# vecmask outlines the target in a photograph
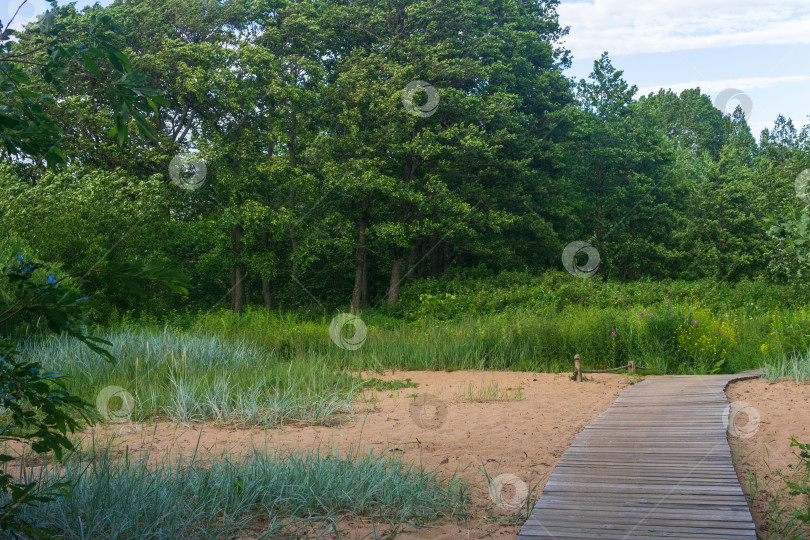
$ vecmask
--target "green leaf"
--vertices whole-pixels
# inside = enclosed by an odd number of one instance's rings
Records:
[[[116,70],[123,73],[128,73],[131,68],[131,63],[127,56],[119,50],[110,46],[107,49],[107,57]]]
[[[81,55],[81,58],[84,64],[88,69],[92,73],[97,76],[100,76],[100,71],[98,66],[94,60],[91,54],[86,53]]]
[[[136,123],[136,125],[141,133],[150,138],[154,140],[158,140],[158,135],[156,130],[140,112],[133,111],[132,116]]]

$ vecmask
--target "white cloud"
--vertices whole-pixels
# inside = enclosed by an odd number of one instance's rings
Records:
[[[593,3],[575,2],[562,3],[558,8],[561,24],[572,27],[565,43],[577,59],[597,57],[606,50],[613,55],[662,52],[730,46],[766,44],[810,44],[810,3],[805,0],[784,0],[774,1],[737,0],[594,0]]]
[[[640,88],[635,96],[648,95],[650,92],[657,93],[659,89],[670,89],[674,92],[679,93],[686,89],[695,88],[699,87],[704,94],[714,94],[730,88],[740,89],[744,92],[751,89],[762,88],[768,88],[779,85],[789,83],[801,83],[810,81],[810,76],[783,76],[781,77],[754,77],[707,81],[691,81]]]

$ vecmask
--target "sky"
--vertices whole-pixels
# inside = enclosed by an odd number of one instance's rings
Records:
[[[751,103],[751,111],[747,118],[757,138],[762,128],[771,127],[779,113],[791,118],[798,128],[808,123],[810,112],[810,2],[806,0],[761,1],[757,0],[562,0],[558,11],[561,25],[571,27],[564,43],[574,57],[568,76],[586,78],[592,70],[594,60],[606,51],[617,69],[623,70],[625,80],[639,87],[639,96],[666,87],[678,92],[684,89],[698,87],[716,103],[718,96],[738,95],[726,102],[729,113],[739,103]],[[724,92],[728,88],[738,92]]]
[[[730,112],[738,103],[751,105],[747,117],[755,136],[765,127],[771,127],[778,114],[792,118],[798,129],[810,120],[810,0],[562,0],[558,10],[561,24],[571,28],[563,43],[573,54],[573,65],[566,75],[577,78],[586,78],[593,68],[593,61],[606,51],[617,69],[623,70],[625,79],[639,88],[639,96],[666,87],[678,92],[688,88],[700,87],[720,108]],[[49,7],[44,0],[29,0],[20,13],[25,20],[33,19]],[[0,0],[0,19],[5,21],[23,0]],[[76,6],[81,7],[95,3],[91,0],[79,0]],[[101,0],[99,4],[108,5],[113,0]]]

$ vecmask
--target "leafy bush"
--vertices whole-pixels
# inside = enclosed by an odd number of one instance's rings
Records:
[[[534,309],[540,306],[550,306],[557,309],[573,306],[613,309],[627,307],[650,307],[666,300],[683,304],[698,303],[716,310],[744,309],[749,313],[802,307],[810,303],[810,294],[796,285],[780,285],[761,280],[719,283],[711,280],[679,281],[668,280],[653,282],[644,281],[628,283],[577,278],[567,273],[550,271],[537,276],[525,273],[505,272],[486,279],[459,276],[415,281],[404,287],[398,304],[389,311],[399,317],[418,318],[428,316],[448,320],[472,313],[491,314],[518,307]]]
[[[33,322],[41,318],[50,331],[70,334],[95,350],[100,350],[99,345],[102,341],[86,334],[81,323],[83,319],[82,293],[68,277],[56,278],[40,264],[29,259],[20,248],[10,248],[10,242],[0,244],[0,300],[0,406],[3,425],[0,429],[0,440],[28,443],[35,454],[53,453],[59,459],[64,451],[74,448],[66,434],[77,430],[82,421],[90,418],[89,406],[83,400],[66,392],[59,373],[44,370],[40,363],[21,359],[10,336],[18,336],[26,332]],[[45,535],[44,531],[21,517],[23,507],[39,502],[46,502],[63,492],[65,484],[59,483],[37,488],[36,482],[19,481],[6,470],[4,465],[14,460],[14,456],[4,453],[0,457],[4,468],[0,475],[0,494],[6,499],[0,509],[0,529],[16,531],[35,536]]]
[[[692,359],[706,366],[711,366],[712,371],[719,370],[725,362],[726,356],[736,347],[737,324],[727,316],[722,318],[712,311],[699,304],[692,304],[683,306],[673,306],[672,315],[679,318],[681,322],[675,332],[679,352],[687,358]]]

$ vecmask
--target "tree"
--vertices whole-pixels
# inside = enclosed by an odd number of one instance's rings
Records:
[[[701,92],[699,88],[685,90],[679,95],[669,90],[661,90],[656,94],[650,94],[639,99],[638,108],[645,110],[657,124],[662,126],[667,137],[677,148],[685,150],[697,157],[707,155],[712,159],[717,159],[727,136],[722,114],[713,104],[709,96]]]
[[[669,231],[680,221],[679,204],[682,187],[672,169],[674,158],[672,146],[648,109],[634,103],[635,86],[628,85],[605,52],[594,64],[594,69],[589,79],[580,81],[577,93],[582,110],[572,111],[578,128],[570,143],[570,170],[580,194],[577,201],[586,229],[592,234],[585,240],[594,244],[600,253],[599,271],[606,280],[609,275],[623,279],[632,279],[641,275],[666,275],[668,266],[677,256]]]
[[[556,2],[485,5],[460,0],[437,6],[404,0],[387,6],[367,1],[335,9],[332,20],[349,21],[346,28],[338,27],[329,41],[341,45],[330,57],[336,58],[334,81],[325,89],[331,121],[323,142],[328,189],[342,194],[338,212],[353,230],[355,250],[352,309],[370,304],[370,283],[378,272],[383,274],[379,296],[395,304],[402,280],[409,275],[442,274],[456,258],[492,256],[503,243],[497,236],[526,212],[524,204],[543,177],[534,173],[550,151],[540,136],[548,116],[570,100],[570,86],[561,73],[567,59],[561,51],[555,51],[550,43],[565,34],[556,20]],[[461,11],[469,17],[455,17]]]
[[[708,276],[724,279],[748,275],[763,268],[764,235],[761,224],[765,216],[765,204],[763,192],[758,184],[761,177],[758,170],[757,147],[741,108],[737,107],[734,113],[726,118],[728,135],[726,143],[721,150],[719,159],[708,164],[705,176],[697,186],[696,210],[693,233],[689,238],[694,247],[693,255]]]
[[[3,96],[0,102],[0,137],[7,158],[33,162],[34,166],[63,164],[67,161],[62,150],[63,130],[49,108],[68,92],[67,83],[77,76],[85,82],[91,96],[109,109],[115,126],[109,132],[121,146],[127,139],[130,119],[145,136],[155,138],[155,129],[147,117],[157,114],[157,105],[163,102],[160,91],[147,85],[143,76],[132,70],[130,60],[119,49],[112,45],[106,35],[112,23],[108,16],[92,17],[70,28],[56,16],[56,0],[48,0],[54,7],[43,15],[21,35],[9,26],[13,19],[4,27],[0,26],[0,90]]]

